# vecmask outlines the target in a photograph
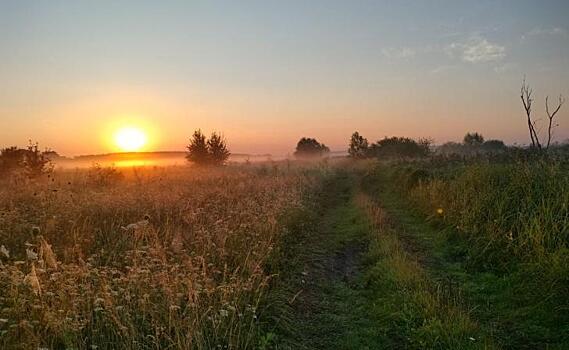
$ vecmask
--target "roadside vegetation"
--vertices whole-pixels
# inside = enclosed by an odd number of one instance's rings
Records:
[[[458,163],[433,162],[428,160],[409,163],[379,165],[367,175],[368,190],[382,202],[396,221],[402,222],[401,229],[418,256],[425,256],[425,266],[435,280],[448,281],[460,292],[472,311],[471,316],[477,319],[484,333],[491,334],[494,344],[507,348],[563,348],[569,344],[569,312],[569,252],[568,248],[569,216],[569,179],[566,161],[541,159],[530,161],[491,163],[478,161]]]

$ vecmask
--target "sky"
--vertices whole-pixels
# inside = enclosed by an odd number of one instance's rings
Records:
[[[431,137],[438,143],[461,140],[466,131],[478,131],[488,139],[501,139],[510,144],[527,144],[528,132],[519,95],[523,76],[534,89],[536,117],[543,117],[545,95],[556,101],[559,93],[569,97],[569,1],[486,0],[472,1],[439,0],[365,1],[311,0],[263,1],[42,1],[0,0],[0,147],[27,144],[31,139],[64,155],[94,154],[116,151],[111,135],[125,125],[142,129],[149,135],[146,150],[183,150],[194,130],[223,132],[233,153],[291,154],[300,136],[314,137],[334,150],[345,150],[351,133],[356,130],[373,142],[386,136]],[[559,142],[569,138],[569,104],[561,110],[555,136]]]

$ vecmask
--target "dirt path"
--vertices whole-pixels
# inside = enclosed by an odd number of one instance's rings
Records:
[[[318,203],[316,214],[287,247],[288,257],[285,269],[290,273],[281,289],[290,297],[278,320],[285,325],[276,331],[275,349],[486,349],[498,348],[479,325],[452,286],[437,278],[429,272],[438,269],[439,265],[429,249],[418,244],[414,237],[425,228],[409,225],[406,216],[397,216],[399,220],[394,220],[367,195],[360,191],[357,174],[345,171],[329,179]]]
[[[365,255],[369,241],[369,226],[365,215],[355,205],[353,201],[355,182],[353,176],[341,174],[329,183],[323,195],[323,205],[316,221],[315,229],[302,243],[297,255],[298,263],[301,267],[298,289],[290,303],[292,318],[291,322],[295,329],[287,340],[285,345],[281,344],[278,348],[302,349],[374,349],[381,348],[373,334],[374,322],[369,316],[370,301],[366,295],[363,276]]]

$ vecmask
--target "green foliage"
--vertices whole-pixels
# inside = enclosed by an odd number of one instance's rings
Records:
[[[429,152],[430,142],[423,141],[421,144],[412,139],[404,137],[392,137],[388,138],[386,137],[371,146],[371,153],[377,157],[385,159],[390,158],[410,158],[426,156]]]
[[[569,285],[569,212],[569,174],[566,163],[543,160],[528,162],[452,164],[418,163],[389,169],[380,167],[373,171],[364,182],[373,184],[372,188],[381,188],[382,203],[399,208],[395,220],[404,223],[404,231],[413,232],[415,238],[431,247],[430,254],[438,257],[435,274],[449,276],[460,285],[463,292],[476,307],[476,314],[494,334],[499,344],[507,348],[533,349],[546,347],[561,348],[569,343],[568,329],[569,315],[558,310],[569,310]],[[420,224],[426,215],[432,225]],[[419,209],[419,219],[410,207]]]
[[[505,151],[507,148],[503,141],[499,140],[487,140],[482,144],[482,148],[486,151],[494,152],[497,151]]]
[[[484,143],[484,137],[480,134],[476,132],[470,133],[470,132],[465,135],[463,139],[463,143],[467,146],[475,147],[480,146]]]
[[[352,135],[350,141],[348,152],[349,156],[356,159],[362,159],[367,157],[369,150],[368,143],[367,139],[362,136],[356,131]]]
[[[326,154],[330,151],[326,145],[319,143],[316,139],[312,138],[302,137],[297,144],[296,149],[294,155],[299,158],[307,158],[320,157]]]

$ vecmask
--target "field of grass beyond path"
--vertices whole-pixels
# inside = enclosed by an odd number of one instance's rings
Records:
[[[539,179],[535,176],[523,186],[516,186],[532,173],[537,173],[532,165],[518,164],[512,166],[489,164],[444,170],[443,176],[428,174],[432,169],[413,169],[412,165],[402,168],[379,165],[365,175],[364,188],[374,202],[381,204],[381,216],[387,217],[387,231],[394,232],[407,257],[414,257],[442,302],[433,311],[442,311],[446,305],[456,305],[471,323],[469,338],[472,346],[495,347],[510,349],[569,349],[569,321],[567,317],[569,294],[567,249],[563,242],[563,233],[567,229],[564,205],[552,215],[548,209],[562,202],[567,190],[565,175],[557,174],[553,178]],[[431,317],[425,317],[408,332],[414,336],[430,334],[426,339],[432,339],[438,326],[441,333],[439,340],[445,339],[445,335],[457,335],[452,328],[460,322],[436,324]],[[540,251],[532,246],[518,242],[537,232],[547,235],[542,244],[556,240],[557,246],[544,248]],[[464,348],[469,342],[454,345],[442,342],[437,346],[428,345],[423,348]],[[524,226],[527,221],[544,222],[546,217],[555,224],[550,227],[544,224],[528,227]],[[405,276],[405,269],[385,268],[380,276],[390,276],[398,270]],[[505,229],[506,244],[498,247],[496,243]],[[502,205],[513,196],[517,199],[518,206]],[[467,216],[479,218],[471,227],[466,226]],[[501,212],[503,220],[513,217],[511,229],[496,214]],[[471,203],[462,211],[457,209],[465,198]],[[514,253],[523,246],[529,250],[525,255]],[[557,171],[557,165],[546,165],[546,171]],[[486,201],[489,193],[495,197],[495,201]],[[403,315],[402,322],[408,324],[409,317]],[[385,247],[385,234],[383,251],[394,251]],[[401,311],[412,316],[417,312]],[[456,172],[449,177],[449,170]]]

